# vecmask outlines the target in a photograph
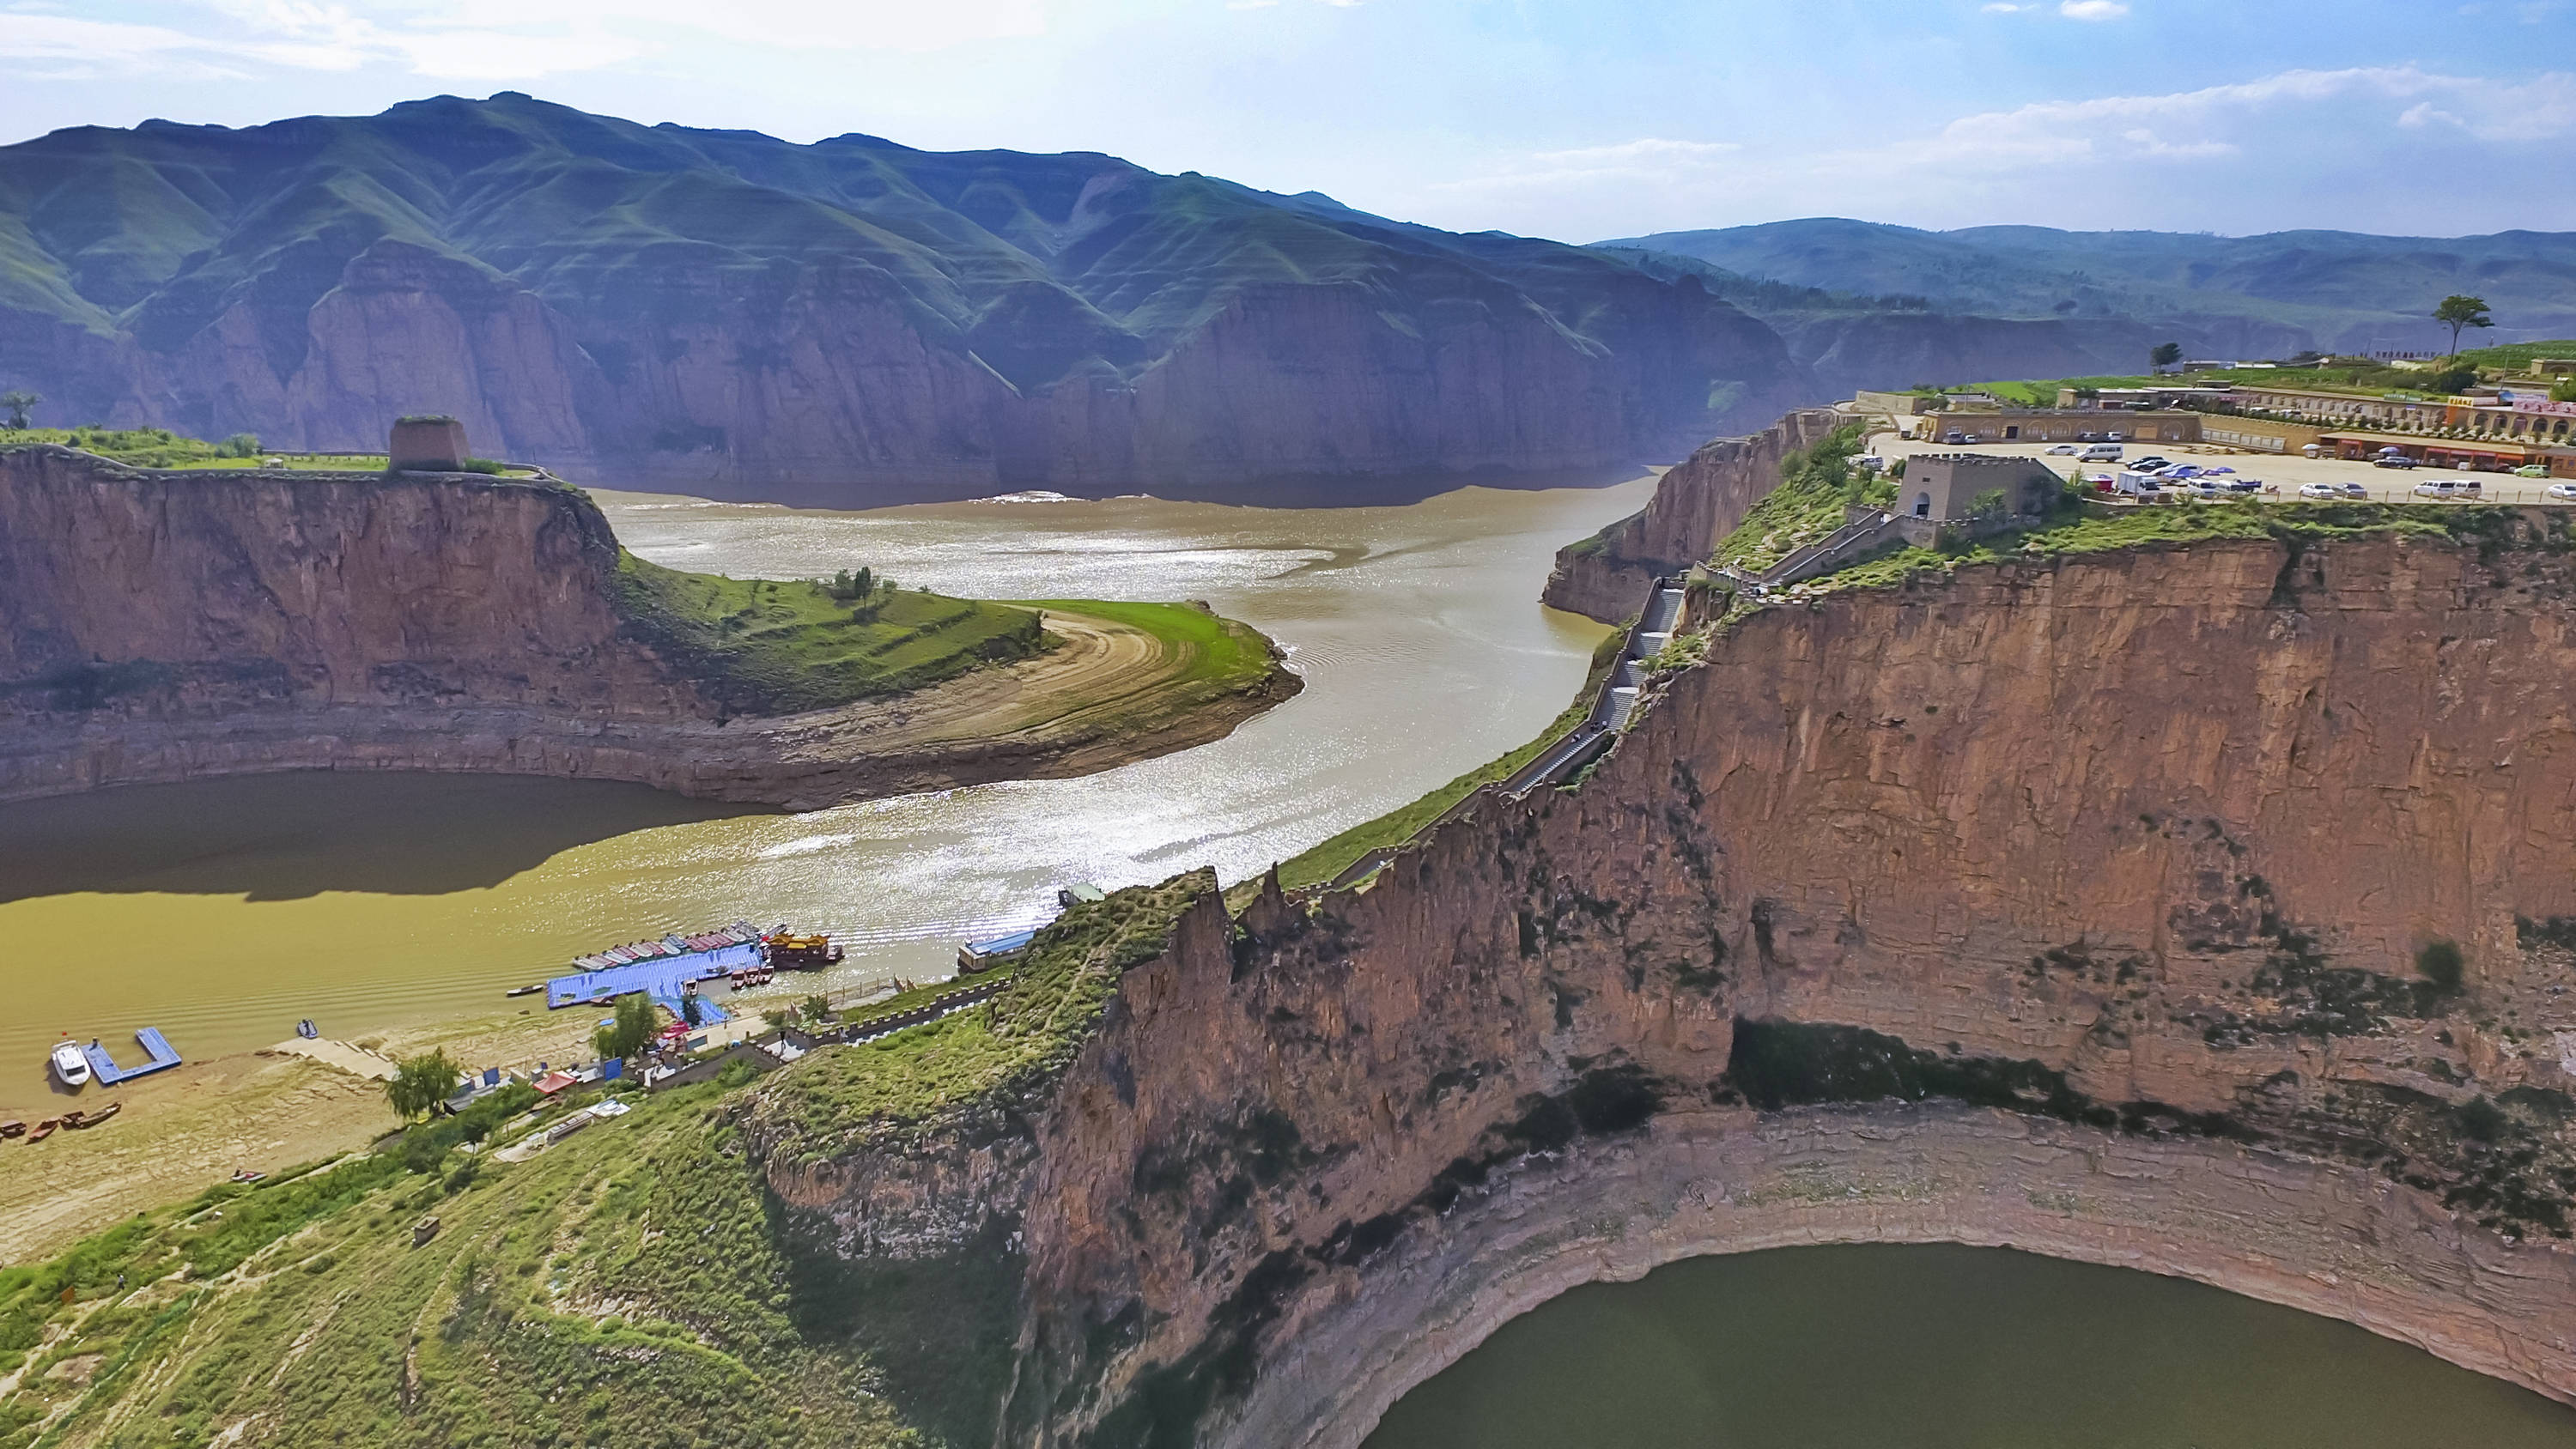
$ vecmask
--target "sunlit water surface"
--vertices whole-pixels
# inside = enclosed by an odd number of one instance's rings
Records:
[[[828,929],[854,948],[836,983],[945,972],[959,941],[1043,919],[1059,883],[1087,879],[1115,887],[1210,863],[1232,881],[1410,799],[1533,737],[1578,689],[1601,627],[1536,603],[1555,548],[1643,505],[1652,483],[1527,493],[1470,487],[1403,508],[1268,510],[1134,498],[1097,502],[949,504],[848,514],[601,492],[622,540],[644,557],[682,569],[793,578],[866,564],[899,581],[969,596],[1205,600],[1286,645],[1306,691],[1220,742],[1082,779],[1001,784],[790,815],[740,810],[604,783],[487,777],[300,774],[212,781],[0,806],[0,972],[14,1003],[0,1018],[0,1074],[24,1087],[61,1031],[129,1049],[135,1027],[156,1024],[192,1056],[273,1044],[304,1016],[341,1038],[433,1017],[502,1011],[501,993],[598,947],[741,917]]]

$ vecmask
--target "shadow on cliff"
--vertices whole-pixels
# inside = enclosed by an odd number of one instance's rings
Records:
[[[0,902],[77,892],[219,894],[266,900],[297,899],[331,891],[423,895],[494,886],[569,849],[645,829],[772,811],[767,807],[694,800],[636,785],[602,781],[419,773],[345,774],[307,771],[124,788],[0,805]]]

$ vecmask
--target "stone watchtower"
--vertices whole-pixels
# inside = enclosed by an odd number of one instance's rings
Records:
[[[470,456],[464,427],[456,418],[443,415],[407,415],[396,420],[391,429],[388,468],[392,471],[459,472]]]
[[[2054,510],[2064,481],[2036,459],[1968,453],[1920,454],[1907,460],[1896,512],[1938,524],[1969,519],[1976,499],[1987,493],[2001,493],[2004,515],[2039,517]]]

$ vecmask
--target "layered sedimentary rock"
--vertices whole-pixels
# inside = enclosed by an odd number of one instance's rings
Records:
[[[1368,889],[1298,901],[1267,887],[1231,920],[1211,892],[1178,919],[1168,950],[1127,972],[1098,1031],[1046,1092],[817,1155],[792,1112],[755,1104],[752,1136],[798,1232],[850,1265],[1007,1265],[1014,1363],[992,1388],[998,1444],[1353,1445],[1388,1402],[1511,1315],[1568,1286],[1688,1255],[1837,1239],[1998,1243],[2179,1275],[2341,1317],[2576,1402],[2576,1257],[2568,1245],[2576,1076],[2576,736],[2563,693],[2576,653],[2576,575],[2558,532],[2502,523],[2481,542],[2379,535],[2319,544],[2231,541],[1965,569],[1950,580],[1759,612],[1714,639],[1577,789],[1486,803],[1394,860]],[[781,1108],[797,1101],[794,1070],[763,1090]]]
[[[457,415],[486,452],[627,483],[847,506],[1028,488],[1127,492],[1143,483],[1261,499],[1279,477],[1599,469],[1676,456],[1696,440],[1801,400],[1811,388],[1774,332],[1701,287],[1555,242],[1404,226],[1312,196],[1280,197],[1195,174],[1165,177],[1102,154],[929,153],[858,135],[798,146],[750,133],[642,126],[507,95],[408,103],[371,118],[308,117],[244,131],[153,123],[128,132],[82,127],[0,150],[0,388],[32,387],[45,424],[158,425],[209,437],[250,430],[274,448],[372,448],[385,416],[422,411]]]
[[[1632,615],[1651,580],[1709,559],[1717,544],[1740,523],[1748,510],[1779,483],[1783,458],[1816,444],[1849,419],[1829,409],[1803,409],[1791,412],[1763,432],[1709,442],[1664,475],[1648,507],[1561,551],[1543,597],[1548,604],[1613,624]]]
[[[696,796],[812,808],[846,799],[1014,778],[1078,774],[1215,738],[1299,687],[1283,669],[1253,687],[1152,708],[1057,719],[1042,707],[1048,682],[1120,665],[1115,645],[1069,622],[1054,653],[898,696],[791,714],[744,718],[701,661],[668,658],[619,597],[617,540],[592,500],[569,486],[475,475],[204,472],[131,470],[67,448],[0,450],[0,800],[112,785],[300,768],[452,770],[633,780]]]

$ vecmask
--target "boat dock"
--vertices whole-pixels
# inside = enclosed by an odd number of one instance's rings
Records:
[[[148,1061],[131,1069],[120,1067],[95,1039],[81,1049],[99,1085],[109,1086],[181,1065],[181,1057],[158,1028],[146,1027],[135,1032],[136,1038],[147,1054]]]
[[[546,983],[547,1006],[551,1009],[587,1004],[606,1005],[619,996],[641,991],[678,1017],[684,1014],[684,999],[693,983],[760,967],[763,961],[760,944],[756,941],[659,957],[551,978]],[[708,1023],[722,1023],[730,1016],[707,995],[697,994],[701,1016]]]

